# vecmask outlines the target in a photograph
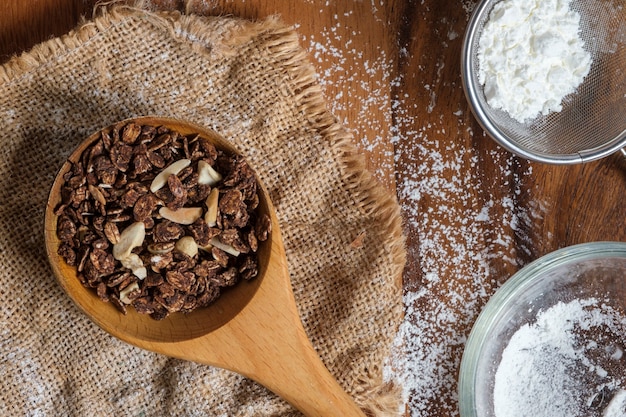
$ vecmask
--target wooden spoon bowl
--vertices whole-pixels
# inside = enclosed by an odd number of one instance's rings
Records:
[[[231,370],[259,382],[309,416],[365,416],[329,373],[311,345],[301,323],[291,287],[284,248],[275,211],[265,187],[259,180],[260,212],[269,215],[272,225],[272,230],[268,239],[260,244],[258,252],[259,275],[252,280],[241,282],[223,293],[218,300],[209,306],[187,314],[175,313],[162,320],[155,320],[148,315],[135,312],[131,307],[125,316],[110,303],[103,302],[92,289],[84,287],[77,276],[76,268],[68,265],[58,254],[57,219],[55,209],[60,203],[64,175],[87,147],[99,138],[100,132],[96,132],[79,145],[59,171],[51,189],[45,213],[45,234],[46,250],[54,273],[61,286],[78,307],[100,327],[117,338],[138,347],[170,356]],[[164,126],[183,135],[197,135],[229,153],[239,153],[233,146],[215,132],[187,122],[166,118],[145,117],[132,120],[141,125]]]

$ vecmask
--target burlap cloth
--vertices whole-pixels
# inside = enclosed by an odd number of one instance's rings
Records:
[[[0,263],[1,271],[0,290],[0,409],[2,415],[63,416],[289,416],[299,413],[258,384],[226,371],[166,357],[127,345],[102,331],[78,310],[57,284],[43,251],[43,213],[53,177],[73,148],[87,135],[118,120],[141,115],[162,115],[190,120],[220,132],[241,150],[270,190],[282,228],[296,300],[308,335],[328,368],[361,406],[378,416],[398,414],[398,391],[383,382],[382,369],[402,314],[400,279],[405,260],[399,210],[394,198],[374,181],[353,147],[351,135],[328,113],[313,69],[294,32],[274,17],[257,22],[221,17],[203,17],[173,13],[157,14],[129,8],[112,8],[63,37],[48,41],[0,67]]]

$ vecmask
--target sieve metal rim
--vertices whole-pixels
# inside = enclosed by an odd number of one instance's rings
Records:
[[[461,52],[461,79],[463,89],[471,110],[482,129],[494,140],[505,149],[518,156],[537,162],[561,165],[582,163],[600,159],[610,155],[626,147],[626,130],[612,140],[598,147],[570,154],[551,154],[534,151],[519,145],[509,138],[491,119],[481,104],[479,97],[483,93],[482,89],[475,81],[473,60],[476,52],[474,46],[480,35],[480,29],[478,25],[491,11],[493,7],[499,0],[481,0],[470,17],[464,37]]]

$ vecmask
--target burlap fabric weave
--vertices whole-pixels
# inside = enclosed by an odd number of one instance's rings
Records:
[[[157,14],[130,8],[112,8],[63,37],[49,41],[0,67],[0,274],[0,415],[75,416],[287,416],[298,415],[289,405],[256,383],[227,371],[165,357],[127,345],[102,331],[77,309],[56,282],[43,251],[43,217],[47,195],[56,172],[76,145],[93,131],[128,117],[155,115],[184,119],[215,129],[239,148],[265,183],[276,207],[285,243],[296,300],[306,331],[328,369],[363,408],[378,416],[399,414],[397,390],[383,382],[382,369],[402,314],[400,277],[405,260],[399,210],[393,197],[377,185],[354,150],[349,132],[327,111],[314,71],[294,32],[274,17],[257,22],[221,17],[203,17],[173,13]]]

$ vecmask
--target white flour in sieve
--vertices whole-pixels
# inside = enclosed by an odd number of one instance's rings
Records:
[[[592,59],[579,35],[580,27],[580,14],[570,9],[571,1],[555,0],[503,0],[494,6],[480,36],[478,52],[479,66],[478,80],[484,87],[485,96],[489,105],[494,108],[504,110],[513,118],[522,123],[539,115],[546,115],[553,111],[562,111],[562,99],[576,90],[590,70]]]
[[[516,331],[503,352],[501,361],[496,372],[494,388],[494,409],[496,417],[570,417],[597,416],[610,417],[626,415],[625,366],[623,335],[626,328],[626,317],[600,301],[592,298],[572,301],[567,303],[561,302],[546,310],[539,313],[536,322],[522,326]]]

